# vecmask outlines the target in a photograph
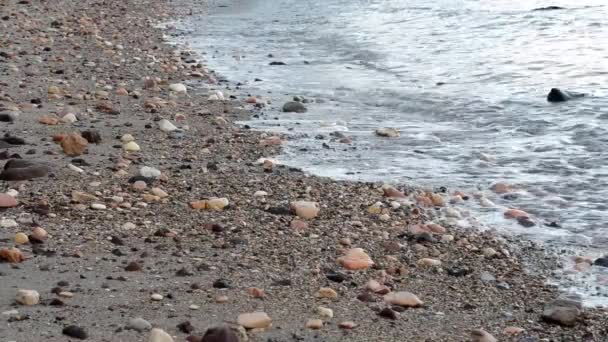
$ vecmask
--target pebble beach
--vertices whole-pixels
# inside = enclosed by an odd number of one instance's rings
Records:
[[[7,0],[0,3],[0,157],[3,167],[0,178],[0,335],[3,341],[202,341],[206,342],[265,341],[608,341],[608,313],[605,308],[584,308],[579,297],[566,294],[546,282],[560,262],[539,244],[490,231],[481,232],[442,224],[438,213],[456,201],[469,201],[473,195],[452,188],[424,189],[409,185],[339,181],[311,175],[275,162],[286,136],[250,130],[236,123],[274,106],[306,115],[304,99],[280,105],[223,81],[192,52],[167,43],[166,37],[176,33],[167,22],[196,13],[200,2],[64,0],[57,1]],[[606,261],[580,256],[573,262],[581,273]],[[527,213],[515,209],[505,212],[506,217],[526,223]],[[376,133],[386,139],[398,133],[387,129]],[[496,192],[509,187],[497,184]]]

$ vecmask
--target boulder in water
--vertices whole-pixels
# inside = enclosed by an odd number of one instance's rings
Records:
[[[608,269],[608,255],[605,256],[601,258],[599,258],[594,261],[594,265],[603,267],[607,267]]]
[[[283,109],[282,107],[283,112],[288,112],[303,113],[307,112],[307,109],[302,103],[293,101],[292,102],[288,102],[284,104]]]
[[[550,102],[564,102],[575,98],[584,97],[585,95],[586,94],[570,92],[558,89],[559,88],[552,88],[547,96],[547,101]]]

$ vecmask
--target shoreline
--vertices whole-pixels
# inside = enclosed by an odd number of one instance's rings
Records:
[[[148,341],[148,326],[138,331],[129,320],[140,317],[183,342],[188,335],[202,336],[208,327],[237,320],[239,314],[263,310],[274,320],[271,329],[248,332],[249,341],[286,340],[411,341],[487,341],[470,332],[482,328],[503,342],[523,338],[602,341],[608,335],[605,310],[587,309],[576,317],[572,328],[544,322],[543,313],[559,295],[558,290],[543,283],[554,261],[533,244],[492,234],[445,227],[447,232],[427,227],[435,210],[434,206],[418,208],[418,215],[390,203],[401,201],[383,196],[382,184],[345,182],[310,176],[281,165],[257,165],[256,160],[276,156],[281,145],[267,134],[241,129],[232,122],[248,117],[249,112],[237,108],[247,96],[231,101],[209,101],[200,89],[188,88],[186,95],[170,85],[208,77],[210,72],[187,61],[195,56],[175,52],[162,41],[162,31],[153,25],[179,16],[181,11],[162,1],[127,1],[109,8],[102,2],[65,0],[48,8],[28,2],[9,1],[0,7],[9,17],[1,22],[12,35],[0,39],[0,65],[7,73],[0,89],[3,113],[19,113],[12,123],[0,123],[4,132],[25,138],[25,145],[11,145],[7,150],[28,160],[50,164],[52,175],[19,183],[3,183],[4,191],[15,187],[18,205],[3,211],[5,224],[0,231],[0,248],[12,248],[16,232],[30,233],[38,225],[50,234],[42,243],[17,246],[28,259],[16,264],[0,263],[0,311],[6,339],[18,341],[34,340],[65,341],[62,330],[71,325],[82,327],[91,341]],[[53,137],[95,129],[101,135],[100,143],[89,142],[82,154],[69,157]],[[375,265],[358,271],[348,271],[337,260],[352,248],[363,248]],[[424,304],[417,309],[383,303],[385,291],[414,293]],[[318,202],[320,210],[316,218],[296,218],[289,203],[300,200]],[[37,290],[42,303],[31,306],[13,304],[18,288]],[[72,112],[79,121],[49,125],[38,122],[44,114],[60,119]],[[156,179],[136,178],[144,165],[158,169],[163,174]],[[210,197],[228,198],[229,205],[220,211],[208,210]],[[124,135],[131,134],[142,151],[124,153]],[[159,130],[160,117],[186,130],[170,133]],[[536,266],[538,274],[527,274],[521,262],[528,257]],[[309,319],[323,319],[320,330],[305,328]],[[333,309],[333,318],[319,315],[318,306]],[[504,332],[509,326],[526,330],[512,337]],[[177,325],[189,321],[194,330],[185,334]],[[319,298],[319,289],[329,287],[331,295]],[[347,330],[343,322],[352,322],[358,326]],[[403,191],[414,194],[416,189],[399,187]],[[145,77],[159,77],[160,81],[145,81]],[[372,278],[382,289],[369,286]],[[381,201],[380,209],[369,209]]]

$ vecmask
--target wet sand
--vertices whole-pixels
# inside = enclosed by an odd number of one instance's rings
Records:
[[[381,184],[340,182],[313,176],[279,165],[257,163],[260,158],[270,158],[279,151],[278,140],[233,124],[253,114],[245,102],[250,97],[233,89],[225,92],[236,96],[223,101],[208,100],[210,92],[199,85],[218,78],[203,66],[189,61],[198,57],[167,46],[157,25],[190,12],[185,2],[127,0],[119,3],[89,0],[46,2],[9,0],[1,3],[0,70],[0,113],[10,114],[14,122],[1,122],[2,135],[24,138],[25,144],[6,144],[4,159],[18,158],[48,164],[52,170],[45,177],[22,181],[2,181],[2,190],[16,196],[18,206],[3,209],[0,248],[15,248],[15,234],[41,227],[49,234],[43,242],[16,245],[27,259],[18,263],[0,262],[0,330],[5,341],[68,341],[62,330],[71,324],[85,329],[89,341],[148,341],[150,332],[127,329],[130,319],[140,317],[173,336],[175,341],[185,341],[189,335],[202,336],[209,327],[225,324],[236,329],[239,314],[264,310],[272,319],[272,327],[247,331],[249,341],[493,341],[472,330],[483,329],[500,341],[605,341],[608,335],[607,311],[593,308],[576,313],[571,326],[548,322],[543,313],[561,294],[544,282],[557,262],[534,243],[507,237],[447,227],[445,232],[428,227],[442,203],[430,203],[423,198],[451,198],[453,191],[425,194],[419,189],[395,185],[408,199],[387,198]],[[68,156],[56,141],[87,130],[97,130],[102,141],[87,144],[82,155]],[[352,248],[362,248],[373,261],[372,267],[350,271],[336,260]],[[383,295],[407,290],[424,302],[414,308],[388,304]],[[297,218],[289,204],[295,201],[315,201],[320,209],[315,218]],[[14,303],[18,289],[37,290],[41,302],[31,306]],[[193,208],[192,203],[215,197],[228,199],[229,205],[221,210]],[[72,112],[79,121],[50,125],[39,122],[42,116],[61,118]],[[144,165],[163,172],[157,179],[136,178]],[[142,150],[138,152],[124,151],[124,134],[130,134]],[[168,134],[158,129],[163,118],[184,130]],[[307,320],[321,318],[324,322],[320,330],[306,328]],[[318,292],[325,287],[335,290],[336,298],[320,298]],[[318,306],[333,309],[333,318],[319,316]],[[195,331],[185,333],[176,326],[189,320]],[[172,84],[187,84],[187,94],[170,90]],[[503,332],[508,326],[524,329],[514,337]],[[251,287],[265,291],[262,299],[253,297]],[[382,288],[369,289],[368,280],[375,279]],[[349,329],[340,324],[348,321],[356,325]],[[152,300],[153,293],[162,295],[162,300]],[[210,85],[221,90],[225,85]]]

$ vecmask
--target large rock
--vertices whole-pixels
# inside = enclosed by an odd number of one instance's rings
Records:
[[[320,210],[318,204],[319,203],[307,201],[295,201],[291,203],[291,208],[295,213],[298,217],[306,219],[312,219],[318,216]]]
[[[200,342],[239,342],[239,338],[233,330],[225,326],[220,327],[213,327],[208,329]]]
[[[565,91],[557,88],[552,88],[547,96],[547,101],[550,102],[563,102],[576,98],[584,97],[586,95],[584,94]]]
[[[361,248],[353,248],[348,250],[344,256],[340,257],[337,261],[340,265],[349,270],[362,270],[366,269],[370,267],[374,264],[372,260],[368,254]]]
[[[78,156],[82,154],[88,145],[88,141],[79,134],[73,133],[65,137],[61,142],[61,146],[65,154],[69,156]]]
[[[157,328],[153,329],[152,328],[148,341],[151,342],[174,342],[173,338],[163,330]]]
[[[283,112],[288,112],[303,113],[307,112],[307,109],[302,103],[293,101],[292,102],[288,102],[284,104],[283,109],[282,107]]]
[[[397,305],[405,307],[417,307],[423,305],[423,303],[417,296],[412,293],[404,291],[399,291],[401,292],[396,292],[390,293],[384,296],[384,300],[388,303],[393,305]]]
[[[249,329],[262,328],[262,329],[267,328],[271,325],[272,319],[264,312],[254,312],[252,313],[244,313],[239,315],[237,319],[237,323],[242,326]]]
[[[17,293],[16,298],[16,302],[22,305],[26,305],[29,306],[38,304],[40,300],[40,296],[38,292],[34,290],[19,289]]]
[[[0,180],[11,181],[23,181],[46,176],[50,172],[50,168],[45,164],[26,160],[16,159],[12,159],[7,162],[4,166],[4,170],[0,174]]]
[[[574,326],[577,322],[582,313],[582,302],[578,296],[561,296],[550,304],[546,305],[542,314],[542,319],[547,322],[564,326]]]
[[[17,200],[13,197],[9,195],[2,193],[0,193],[0,208],[9,208],[17,206],[18,204]]]
[[[608,267],[608,255],[601,258],[596,259],[593,264],[597,266],[606,267]]]

